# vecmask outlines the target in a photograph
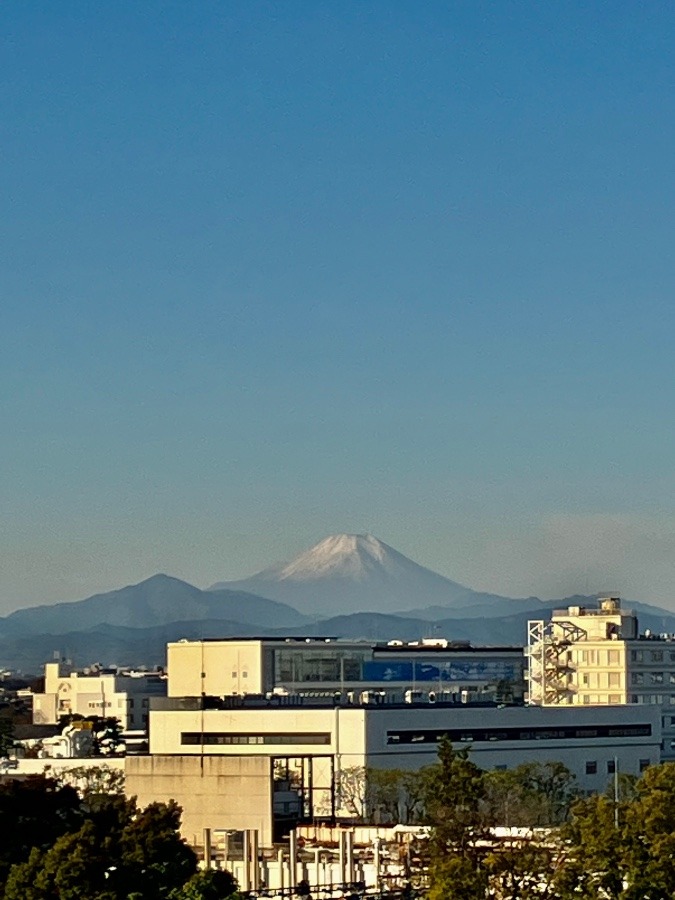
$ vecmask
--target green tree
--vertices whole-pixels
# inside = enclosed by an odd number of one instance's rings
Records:
[[[486,796],[485,803],[487,816],[494,825],[509,827],[548,827],[560,824],[568,818],[571,804],[579,797],[574,775],[562,764],[528,762],[508,770],[495,770],[485,773]]]
[[[77,792],[71,787],[59,787],[57,783],[42,776],[32,776],[24,780],[7,779],[0,782],[0,833],[2,837],[0,844],[0,889],[4,884],[11,866],[28,860],[32,848],[47,849],[63,834],[79,829],[84,818]]]
[[[232,898],[238,900],[238,886],[235,878],[229,871],[211,869],[196,872],[185,885],[172,891],[170,895],[170,900],[223,900],[223,898]]]
[[[425,818],[431,829],[429,845],[430,861],[430,900],[484,900],[487,888],[487,871],[482,863],[485,852],[485,839],[488,835],[484,819],[483,807],[485,795],[484,772],[469,759],[467,749],[455,750],[447,737],[440,741],[438,753],[439,763],[428,771],[425,786]]]
[[[126,885],[129,893],[133,890],[139,891],[145,900],[164,900],[171,890],[184,884],[197,871],[196,855],[180,836],[179,831],[181,809],[173,800],[167,804],[153,803],[135,815],[130,823],[124,828],[120,840],[120,863],[117,880]]]
[[[561,897],[582,900],[600,897],[615,898],[623,896],[623,881],[624,855],[627,849],[624,832],[616,827],[616,809],[613,801],[605,796],[595,795],[578,801],[573,807],[571,818],[562,831],[562,837],[567,848],[566,856],[556,876],[556,884]]]
[[[180,811],[175,803],[156,803],[139,812],[134,802],[119,796],[106,798],[99,796],[91,807],[85,809],[86,820],[77,827],[60,836],[48,847],[37,847],[10,868],[5,889],[5,900],[126,900],[134,896],[143,900],[165,900],[173,889],[182,887],[196,871],[196,857],[179,835]]]
[[[2,716],[0,719],[0,758],[5,758],[9,755],[9,751],[14,747],[14,726],[12,720],[6,716]]]
[[[109,890],[106,877],[109,866],[109,859],[105,846],[92,822],[85,822],[77,832],[66,834],[59,838],[49,850],[42,852],[36,849],[32,851],[28,861],[14,866],[11,871],[5,889],[4,900],[78,900],[85,897],[89,900],[115,900],[115,894]]]

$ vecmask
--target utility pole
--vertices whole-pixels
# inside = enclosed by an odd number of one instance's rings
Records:
[[[618,832],[619,826],[619,773],[618,758],[616,755],[614,758],[614,822],[615,828]]]

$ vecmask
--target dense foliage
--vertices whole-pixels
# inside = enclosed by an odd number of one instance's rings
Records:
[[[154,803],[142,810],[119,794],[110,794],[88,788],[78,793],[74,788],[43,777],[34,777],[25,780],[9,779],[0,784],[0,888],[4,900],[138,900],[208,900],[232,895],[237,887],[229,873],[198,873],[196,856],[179,835],[180,810],[175,803]]]

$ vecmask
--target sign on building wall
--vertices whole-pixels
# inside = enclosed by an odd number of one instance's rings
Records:
[[[438,664],[410,662],[392,662],[372,661],[363,663],[363,680],[371,682],[449,682],[456,683],[460,682],[513,681],[521,678],[520,669],[512,663],[491,661],[478,661],[469,660],[465,661],[442,662]]]

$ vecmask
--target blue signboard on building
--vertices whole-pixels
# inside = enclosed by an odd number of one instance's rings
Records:
[[[521,676],[513,664],[506,662],[468,660],[464,661],[443,662],[435,665],[427,662],[417,662],[377,661],[363,662],[363,680],[369,682],[402,682],[406,683],[421,682],[445,683],[499,681],[514,681]]]

